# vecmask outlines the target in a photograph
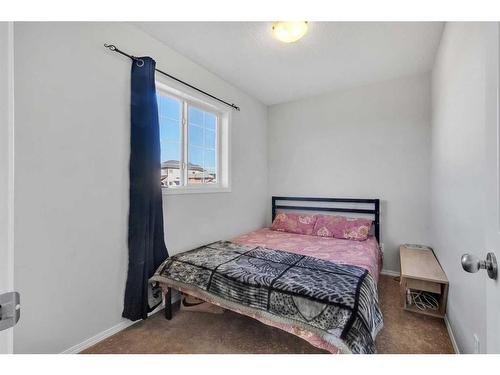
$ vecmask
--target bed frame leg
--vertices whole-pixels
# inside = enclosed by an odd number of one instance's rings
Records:
[[[170,320],[172,319],[172,300],[171,302],[172,296],[172,290],[170,287],[167,290],[166,294],[165,292],[165,310],[164,308],[165,319]]]

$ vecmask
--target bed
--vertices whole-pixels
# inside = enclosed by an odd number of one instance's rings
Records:
[[[172,319],[171,297],[172,288],[222,307],[256,319],[268,325],[276,327],[303,338],[313,345],[333,353],[376,353],[375,337],[384,324],[378,303],[377,283],[382,263],[382,256],[378,245],[380,229],[379,199],[272,197],[272,216],[274,223],[277,215],[283,212],[293,212],[313,214],[326,212],[351,216],[369,216],[373,223],[371,231],[363,241],[306,234],[291,233],[265,228],[236,237],[229,241],[220,241],[170,257],[160,266],[150,282],[159,282],[165,294],[165,318]]]

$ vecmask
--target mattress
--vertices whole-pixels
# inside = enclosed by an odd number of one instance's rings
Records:
[[[366,269],[377,283],[382,266],[382,253],[375,237],[371,236],[365,241],[358,241],[298,234],[270,230],[269,228],[264,228],[235,238],[231,241],[240,244],[250,246],[260,246],[271,249],[278,249],[298,254],[305,255],[337,263],[353,265]]]

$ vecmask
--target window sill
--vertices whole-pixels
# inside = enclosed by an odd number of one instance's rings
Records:
[[[221,193],[227,193],[231,192],[231,187],[197,187],[199,188],[193,187],[184,187],[182,188],[162,188],[162,195],[171,195],[194,194],[200,194]]]

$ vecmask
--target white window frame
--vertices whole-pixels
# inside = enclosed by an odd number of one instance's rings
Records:
[[[217,103],[209,101],[204,97],[186,93],[175,87],[162,82],[156,79],[156,88],[161,94],[182,102],[181,132],[182,136],[181,143],[181,155],[183,160],[180,161],[181,177],[181,185],[172,187],[162,187],[163,194],[170,195],[200,193],[220,193],[231,192],[230,175],[230,123],[231,113],[229,109]],[[217,118],[216,131],[216,174],[217,182],[214,184],[188,184],[188,106],[190,105],[201,110],[207,111],[216,114]]]

